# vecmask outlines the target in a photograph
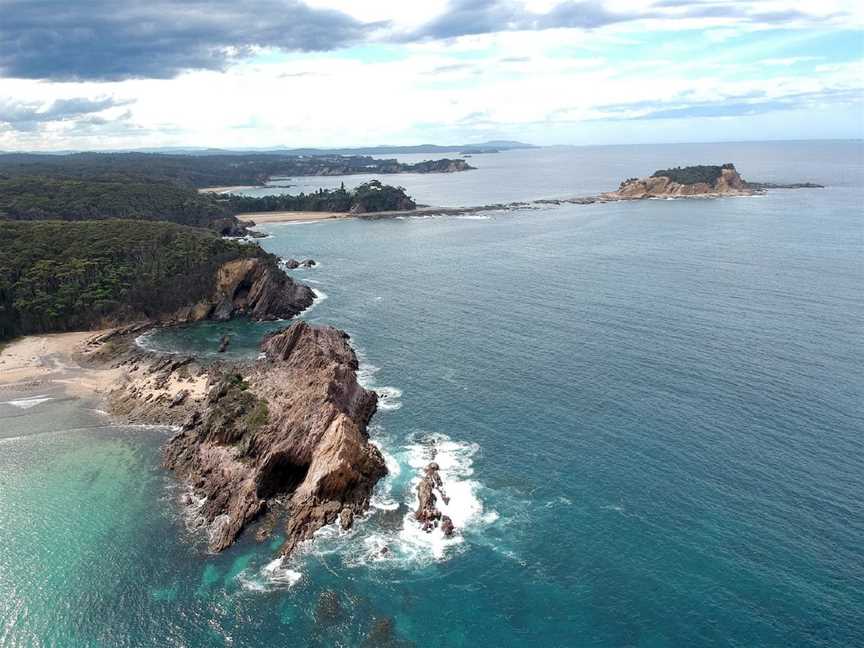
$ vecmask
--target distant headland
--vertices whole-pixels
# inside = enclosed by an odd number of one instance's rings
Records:
[[[745,181],[739,174],[732,162],[719,165],[699,165],[658,170],[646,178],[630,178],[622,182],[617,190],[600,196],[609,200],[622,200],[675,197],[712,197],[752,195],[764,193],[765,189],[798,188],[822,188],[822,186],[814,183],[779,184],[775,183],[753,183]]]

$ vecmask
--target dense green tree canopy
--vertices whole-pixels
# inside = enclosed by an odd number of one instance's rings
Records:
[[[163,220],[191,226],[207,227],[230,217],[227,207],[212,196],[164,182],[158,182],[146,179],[115,176],[103,176],[84,179],[35,176],[19,176],[0,180],[0,219],[25,220],[82,220],[116,218],[143,220]]]
[[[721,166],[711,165],[700,165],[668,169],[655,171],[651,177],[667,177],[674,182],[681,184],[688,184],[705,183],[712,186],[722,174],[723,169],[734,169],[734,165],[730,164],[725,164]]]
[[[224,239],[206,230],[161,222],[108,220],[72,222],[0,222],[0,340],[22,333],[84,329],[113,321],[123,321],[170,312],[208,297],[212,290],[215,270],[226,261],[253,256],[260,257],[275,265],[276,259],[257,246]]]
[[[354,191],[348,191],[343,186],[335,190],[321,190],[308,194],[268,196],[257,198],[235,195],[231,195],[223,199],[228,211],[236,214],[279,211],[322,211],[364,213],[399,210],[412,210],[417,206],[405,192],[404,188],[381,184],[379,181],[374,180],[358,186]]]

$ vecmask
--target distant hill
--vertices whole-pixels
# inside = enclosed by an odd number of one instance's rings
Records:
[[[171,183],[126,176],[105,176],[87,178],[66,178],[31,176],[0,177],[0,220],[36,221],[41,220],[99,220],[113,218],[168,221],[183,225],[211,228],[227,234],[237,222],[224,206],[212,196],[200,194],[193,189],[181,187]]]
[[[473,168],[461,159],[437,159],[408,164],[392,159],[383,159],[361,155],[343,155],[332,153],[325,155],[270,153],[253,153],[188,155],[155,153],[97,153],[90,152],[65,155],[15,153],[0,155],[0,177],[34,176],[90,179],[101,176],[126,176],[171,182],[181,187],[198,188],[221,186],[262,185],[270,178],[276,176],[326,176],[360,174],[436,173],[467,171]]]
[[[363,147],[325,148],[308,147],[304,148],[270,147],[254,149],[228,149],[208,147],[185,147],[181,146],[107,150],[99,152],[104,154],[113,153],[145,153],[198,156],[243,155],[284,155],[295,156],[358,155],[365,154],[369,155],[441,153],[490,149],[503,150],[536,148],[531,144],[509,140],[493,140],[485,142],[444,145],[427,144],[398,146],[379,145]],[[68,155],[84,151],[67,150],[47,153],[18,153],[17,155]],[[0,150],[0,155],[16,155],[15,153],[4,153]]]

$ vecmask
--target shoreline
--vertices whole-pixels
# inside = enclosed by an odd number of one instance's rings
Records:
[[[349,219],[374,220],[431,216],[455,216],[473,214],[488,211],[515,211],[537,209],[565,205],[588,205],[597,203],[630,202],[646,200],[709,199],[758,195],[765,193],[763,191],[727,193],[710,193],[689,195],[645,196],[632,197],[616,195],[612,193],[588,196],[511,202],[464,207],[422,207],[412,210],[384,211],[359,213],[343,212],[320,212],[298,211],[265,212],[238,214],[237,219],[254,221],[255,225]]]
[[[197,193],[206,194],[223,194],[232,193],[238,191],[262,188],[265,185],[238,185],[236,186],[227,186],[209,187],[199,188]]]
[[[359,215],[348,212],[335,212],[293,211],[279,211],[277,212],[257,212],[238,214],[236,216],[239,220],[244,221],[250,220],[258,224],[304,221],[313,221],[352,218]]]
[[[68,332],[25,336],[8,341],[0,352],[0,391],[31,392],[47,385],[58,386],[72,396],[106,396],[123,376],[123,371],[115,368],[96,368],[82,366],[77,358],[85,353],[92,341],[107,333],[107,330]]]

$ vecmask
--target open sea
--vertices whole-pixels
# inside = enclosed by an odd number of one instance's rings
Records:
[[[762,197],[575,205],[457,216],[267,225],[263,247],[283,257],[314,258],[320,266],[291,273],[314,288],[319,298],[304,319],[346,329],[361,360],[363,383],[383,396],[370,433],[386,457],[391,474],[379,483],[370,513],[349,533],[326,527],[311,545],[285,565],[273,560],[279,540],[259,546],[249,532],[229,551],[211,556],[173,477],[160,468],[160,448],[170,429],[114,425],[90,403],[49,391],[24,400],[0,391],[0,648],[357,646],[522,647],[864,646],[864,159],[862,142],[774,142],[770,143],[551,148],[472,156],[477,170],[460,174],[385,176],[383,181],[401,184],[421,203],[452,206],[584,195],[614,189],[622,179],[677,165],[733,162],[745,179],[824,182],[826,189],[776,190]],[[254,356],[262,333],[275,327],[239,321],[163,331],[140,340],[148,348],[214,355],[221,334],[231,332],[233,356]],[[410,519],[419,472],[434,454],[452,502],[443,508],[460,531],[453,541],[422,533]],[[303,190],[363,182],[365,177],[279,179]]]

